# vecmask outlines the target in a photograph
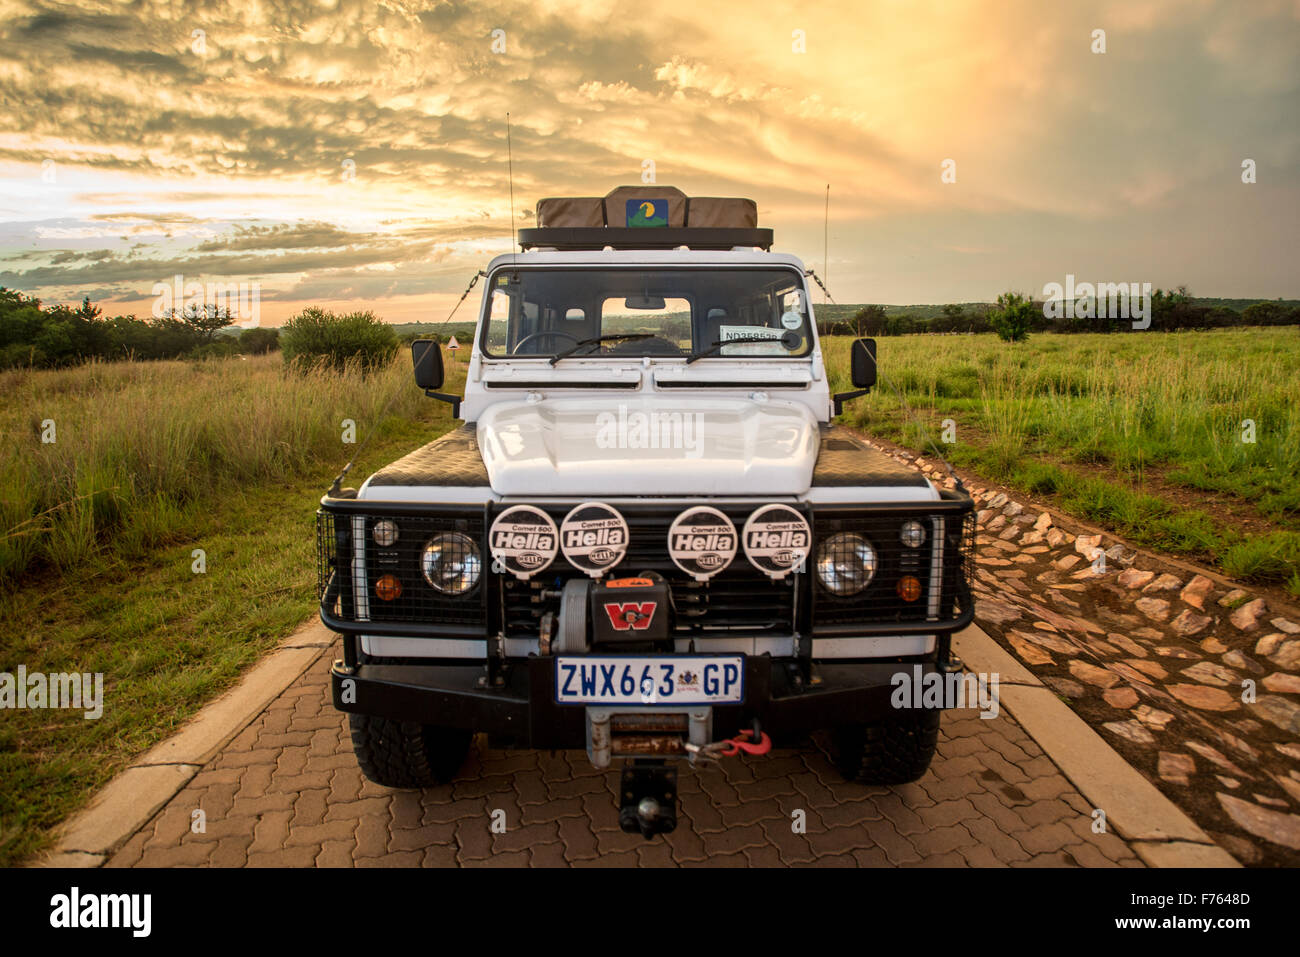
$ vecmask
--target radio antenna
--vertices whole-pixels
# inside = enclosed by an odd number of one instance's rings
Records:
[[[823,278],[829,278],[828,249],[828,229],[829,207],[829,198],[830,184],[827,184],[826,191],[824,221],[824,241]],[[823,285],[823,292],[828,295]]]
[[[513,258],[516,251],[517,241],[513,197],[513,171],[510,115],[507,111],[506,115],[508,158],[508,173],[512,243],[511,250]]]

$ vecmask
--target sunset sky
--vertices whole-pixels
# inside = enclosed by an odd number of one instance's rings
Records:
[[[539,197],[596,194],[641,181],[643,160],[654,160],[657,181],[695,195],[752,196],[778,244],[824,273],[838,302],[908,303],[989,300],[1008,288],[1039,294],[1045,283],[1066,279],[1184,285],[1199,296],[1300,298],[1300,2],[1184,0],[785,3],[608,2],[440,3],[433,0],[300,3],[258,2],[0,3],[0,284],[54,301],[99,300],[107,313],[149,314],[154,282],[258,280],[264,324],[278,324],[306,303],[372,309],[391,322],[441,320],[477,269],[511,245],[505,114],[511,113],[516,223],[529,226]],[[829,265],[823,266],[823,202],[830,183]],[[955,160],[956,183],[941,183],[941,163]],[[1243,160],[1255,160],[1257,183],[1242,183]],[[1105,30],[1106,53],[1092,53],[1096,29]],[[493,52],[493,30],[504,30],[505,53]]]

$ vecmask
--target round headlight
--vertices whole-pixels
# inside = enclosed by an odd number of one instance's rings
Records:
[[[823,586],[835,596],[845,597],[860,593],[871,581],[877,568],[877,556],[872,546],[863,535],[851,532],[833,534],[820,544],[817,556],[817,574]]]
[[[375,523],[372,530],[372,536],[376,544],[382,547],[390,547],[395,544],[399,535],[397,524],[391,520],[383,519]]]
[[[421,567],[425,580],[436,590],[447,595],[461,595],[470,591],[478,582],[482,568],[481,554],[477,545],[470,537],[459,532],[444,532],[433,537],[425,546],[421,556]]]
[[[926,541],[926,532],[924,527],[919,521],[909,520],[903,524],[900,534],[900,540],[906,546],[912,548],[918,548]]]

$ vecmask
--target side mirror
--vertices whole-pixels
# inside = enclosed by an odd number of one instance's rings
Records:
[[[435,340],[417,339],[412,342],[412,358],[416,385],[430,397],[449,403],[452,407],[453,417],[459,418],[461,397],[442,393],[435,391],[443,385],[445,377],[441,348]]]
[[[870,338],[862,338],[854,341],[851,347],[851,380],[854,386],[859,389],[869,389],[875,385],[877,380],[877,345],[875,340]]]
[[[856,391],[833,394],[834,415],[841,415],[845,401],[867,394],[877,381],[876,340],[868,338],[861,338],[853,341],[851,348],[851,379]]]
[[[428,391],[439,389],[444,383],[444,371],[441,350],[437,341],[426,339],[416,339],[411,345],[415,381],[418,388]]]

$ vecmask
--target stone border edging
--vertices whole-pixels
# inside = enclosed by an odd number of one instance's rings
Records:
[[[243,675],[235,686],[202,708],[180,730],[140,756],[93,796],[88,806],[68,819],[59,829],[60,836],[55,848],[33,866],[94,868],[102,865],[110,855],[140,829],[212,759],[334,644],[335,636],[314,617]]]
[[[1124,759],[1050,690],[974,623],[954,637],[954,649],[969,671],[999,675],[999,701],[1088,801],[1105,812],[1106,820],[1131,846],[1134,852],[1150,867],[1230,868],[1242,866]]]

